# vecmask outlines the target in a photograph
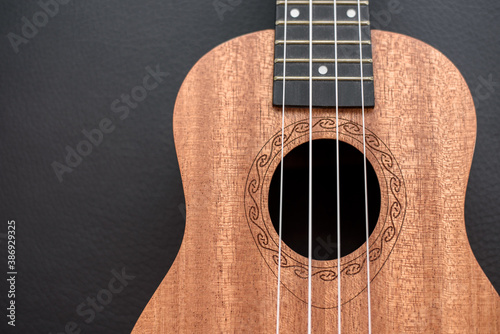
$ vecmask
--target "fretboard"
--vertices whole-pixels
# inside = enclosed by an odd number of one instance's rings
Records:
[[[360,13],[358,13],[358,1],[337,1],[337,43],[335,41],[334,0],[322,1],[314,0],[313,5],[312,45],[313,52],[312,63],[313,73],[312,77],[313,107],[334,107],[336,103],[336,79],[338,83],[338,99],[340,107],[361,107],[362,102],[361,91],[361,82],[363,82],[364,98],[364,106],[369,107],[374,107],[373,71],[368,1],[360,1]],[[310,44],[309,1],[287,0],[287,12],[286,60],[284,58],[285,36],[285,1],[277,0],[275,44],[275,59],[273,104],[282,106],[283,94],[283,70],[286,61],[285,86],[285,106],[309,106],[310,66]],[[335,62],[337,62],[338,76],[335,75]],[[361,43],[359,35],[360,28],[359,19],[361,19]],[[337,59],[335,55],[335,43],[337,47]],[[360,54],[360,42],[362,50],[362,58]]]

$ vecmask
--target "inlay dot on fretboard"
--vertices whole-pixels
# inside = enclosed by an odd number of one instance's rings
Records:
[[[347,12],[347,16],[350,18],[354,18],[357,14],[356,10],[353,9],[349,9]]]
[[[320,66],[318,70],[318,72],[322,75],[324,75],[328,73],[328,69],[327,67],[323,65],[324,66]]]
[[[291,17],[296,18],[300,16],[300,12],[299,10],[295,8],[296,9],[292,9],[290,12]]]

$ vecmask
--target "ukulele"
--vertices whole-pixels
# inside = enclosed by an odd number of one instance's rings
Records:
[[[176,260],[135,325],[135,333],[500,333],[500,298],[478,264],[470,248],[464,224],[464,200],[476,137],[475,109],[468,87],[458,70],[443,54],[422,42],[400,34],[370,30],[368,1],[318,1],[278,0],[276,31],[261,31],[233,39],[205,55],[190,72],[178,93],[173,120],[174,136],[186,200],[187,219],[183,242]]]

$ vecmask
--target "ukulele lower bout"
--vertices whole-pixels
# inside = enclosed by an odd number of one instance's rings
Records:
[[[367,111],[365,120],[368,136],[368,158],[379,178],[381,201],[380,218],[369,240],[374,250],[383,240],[381,254],[370,254],[372,333],[500,333],[500,299],[476,261],[468,243],[464,221],[465,191],[475,143],[476,123],[472,97],[460,73],[446,57],[428,45],[406,36],[382,31],[372,31],[375,108]],[[265,174],[254,166],[259,163],[273,171],[279,162],[278,150],[266,153],[281,128],[281,108],[272,105],[274,31],[262,31],[237,38],[218,47],[201,59],[188,75],[178,95],[174,116],[174,135],[186,200],[187,219],[184,238],[176,260],[144,310],[132,333],[276,333],[277,290],[275,241],[277,237],[264,204],[272,172]],[[314,275],[312,289],[315,306],[312,310],[312,333],[337,332],[336,279],[342,282],[342,333],[364,333],[368,328],[366,283],[357,277],[366,277],[363,265],[360,272],[350,276],[346,273],[330,281],[336,274]],[[303,301],[308,281],[300,277],[304,269],[285,271],[280,303],[280,332],[285,333],[305,333],[307,329],[307,304]],[[359,143],[348,124],[363,124],[359,109],[340,109],[340,138],[359,149]],[[334,138],[330,129],[335,117],[335,109],[313,109],[315,138]],[[286,132],[308,118],[308,108],[287,108],[285,116]],[[363,247],[340,259],[344,269],[352,259],[363,258]],[[313,262],[314,270],[333,270],[336,260]],[[304,259],[285,247],[286,260],[306,264]],[[254,202],[247,192],[256,190],[260,191]],[[258,205],[259,214],[251,207]]]

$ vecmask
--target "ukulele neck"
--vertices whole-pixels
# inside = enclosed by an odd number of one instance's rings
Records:
[[[278,106],[283,105],[283,84],[285,84],[285,106],[310,106],[309,94],[310,84],[312,80],[312,103],[314,107],[335,107],[337,99],[336,88],[338,84],[338,107],[361,107],[363,102],[365,107],[374,107],[373,69],[368,1],[316,1],[278,0],[276,14],[274,86],[273,103]],[[310,38],[311,28],[309,16],[311,5],[313,14],[312,25],[312,39]],[[337,20],[333,19],[336,5]],[[312,44],[312,60],[309,54]],[[335,28],[338,34],[335,39]],[[312,77],[310,71],[312,66]]]

